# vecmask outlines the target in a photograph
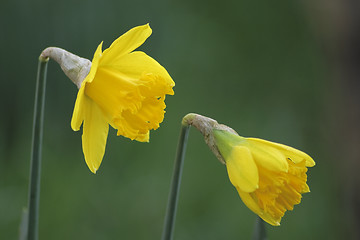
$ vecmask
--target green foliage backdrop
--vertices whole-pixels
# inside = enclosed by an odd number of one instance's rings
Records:
[[[304,195],[302,203],[284,217],[281,227],[268,227],[270,239],[339,239],[348,235],[339,197],[339,185],[326,133],[327,121],[327,98],[331,90],[327,81],[328,68],[325,58],[313,33],[303,5],[295,1],[178,1],[119,1],[111,0],[47,1],[43,0],[23,1],[4,1],[0,9],[1,86],[0,151],[0,239],[17,239],[22,209],[27,203],[33,101],[38,56],[47,46],[57,46],[90,59],[101,40],[107,48],[112,41],[132,27],[149,22],[154,33],[141,48],[165,66],[176,83],[174,96],[168,96],[165,119],[158,130],[151,132],[150,143],[140,143],[116,136],[116,131],[110,131],[105,157],[97,175],[92,174],[86,166],[81,149],[81,132],[73,132],[69,126],[77,90],[55,62],[49,62],[45,112],[40,220],[40,239],[160,239],[181,119],[186,113],[194,112],[211,117],[236,129],[240,135],[258,137],[287,144],[305,151],[317,161],[317,166],[309,170],[309,185],[312,192]],[[250,239],[256,217],[241,201],[236,191],[229,182],[225,168],[208,149],[199,133],[191,129],[182,182],[175,235],[175,239]]]

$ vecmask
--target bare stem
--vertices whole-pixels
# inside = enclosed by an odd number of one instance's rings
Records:
[[[37,240],[38,238],[39,205],[40,195],[40,186],[41,166],[42,144],[43,129],[44,115],[45,95],[46,83],[47,67],[48,59],[41,56],[40,55],[38,67],[36,88],[35,99],[34,111],[33,130],[32,140],[31,163],[30,177],[29,190],[28,209],[27,234],[27,240]]]
[[[253,237],[252,239],[255,240],[267,240],[267,237],[265,225],[264,221],[259,217],[258,217],[255,223]]]
[[[178,204],[178,197],[180,188],[182,172],[185,155],[187,142],[188,140],[189,130],[190,126],[183,121],[181,127],[180,137],[179,139],[177,151],[175,161],[171,186],[168,202],[165,219],[164,228],[162,236],[162,240],[170,240],[172,239],[175,222],[177,206]]]

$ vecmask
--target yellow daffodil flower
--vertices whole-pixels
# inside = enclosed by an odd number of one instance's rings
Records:
[[[144,43],[147,38],[151,35],[152,31],[149,24],[133,28],[113,42],[110,47],[102,51],[102,42],[98,47],[93,58],[90,71],[81,84],[78,93],[71,122],[71,126],[74,131],[78,131],[83,123],[82,145],[86,163],[91,171],[96,174],[104,155],[109,125],[118,130],[116,134],[135,140],[143,142],[149,141],[149,130],[156,129],[163,120],[166,106],[164,102],[166,94],[173,95],[174,82],[165,69],[155,60],[143,52],[134,50]]]
[[[217,148],[225,162],[230,181],[236,188],[242,200],[247,206],[250,209],[268,223],[275,226],[280,225],[281,218],[287,210],[293,210],[294,205],[299,204],[301,200],[302,194],[310,191],[307,183],[307,167],[313,167],[315,163],[312,158],[303,152],[288,146],[255,138],[245,138],[229,131],[214,129],[213,134]]]

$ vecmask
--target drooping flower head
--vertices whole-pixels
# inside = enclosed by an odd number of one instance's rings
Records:
[[[237,190],[242,200],[247,207],[268,223],[275,226],[280,225],[281,218],[287,210],[293,210],[294,205],[299,204],[301,200],[302,194],[310,191],[307,182],[307,167],[312,167],[316,164],[311,157],[303,152],[288,146],[256,138],[245,138],[240,136],[232,129],[222,124],[218,124],[215,120],[194,114],[190,114],[185,118],[189,125],[193,125],[202,132],[208,145],[222,163],[226,165],[229,178],[231,182]]]
[[[82,83],[78,93],[71,123],[73,130],[77,132],[83,122],[83,133],[82,140],[85,159],[91,171],[96,172],[102,160],[104,154],[109,123],[114,128],[118,130],[117,135],[121,135],[131,139],[145,142],[149,141],[149,130],[158,128],[164,117],[164,110],[166,106],[164,102],[166,94],[173,95],[172,87],[175,85],[168,73],[160,64],[143,52],[134,50],[140,46],[152,33],[151,27],[147,24],[132,29],[113,42],[109,48],[102,52],[102,42],[98,47],[94,55],[91,68],[89,73]]]
[[[146,25],[136,27],[128,31],[113,42],[110,47],[102,51],[102,42],[98,47],[91,62],[58,48],[45,49],[42,55],[50,57],[57,61],[66,74],[79,88],[71,122],[72,129],[77,132],[83,124],[82,146],[86,162],[90,170],[95,173],[99,167],[104,155],[109,125],[118,130],[116,134],[138,141],[149,142],[149,131],[158,128],[164,117],[165,109],[165,96],[174,94],[172,89],[175,84],[165,68],[152,58],[143,52],[134,50],[144,43],[153,31],[147,23]]]
[[[299,204],[301,200],[302,194],[310,191],[307,183],[307,167],[313,167],[315,163],[312,158],[303,152],[288,146],[256,138],[245,138],[229,132],[214,129],[214,137],[218,148],[225,161],[230,181],[236,188],[242,200],[248,207],[265,221],[274,226],[279,225],[282,217],[287,210],[293,210],[294,205]]]

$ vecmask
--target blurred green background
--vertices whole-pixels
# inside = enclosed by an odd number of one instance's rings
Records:
[[[140,143],[116,136],[114,128],[110,131],[104,159],[96,176],[89,171],[84,160],[81,147],[81,132],[72,132],[70,124],[77,89],[55,62],[49,62],[46,98],[40,209],[40,239],[160,239],[172,172],[181,119],[187,113],[194,112],[211,117],[234,128],[242,135],[256,137],[283,143],[301,149],[313,157],[318,165],[308,171],[308,181],[311,191],[292,212],[287,212],[280,227],[267,226],[269,239],[350,239],[357,235],[352,228],[353,220],[342,177],[347,175],[343,151],[337,144],[337,131],[344,127],[333,120],[342,104],[337,81],[333,76],[334,69],[331,40],[321,29],[311,1],[211,1],[174,0],[170,1],[119,1],[111,0],[47,1],[43,0],[23,1],[1,1],[0,16],[1,69],[0,168],[0,239],[17,239],[22,209],[27,205],[27,200],[35,83],[38,57],[43,49],[49,46],[58,46],[90,60],[98,44],[103,40],[105,49],[119,36],[134,26],[149,23],[154,33],[140,49],[156,59],[166,68],[176,83],[174,96],[168,96],[165,119],[158,130],[151,132],[150,143]],[[212,155],[198,131],[191,129],[186,158],[174,239],[250,239],[256,217],[242,202],[227,177],[226,168]]]

